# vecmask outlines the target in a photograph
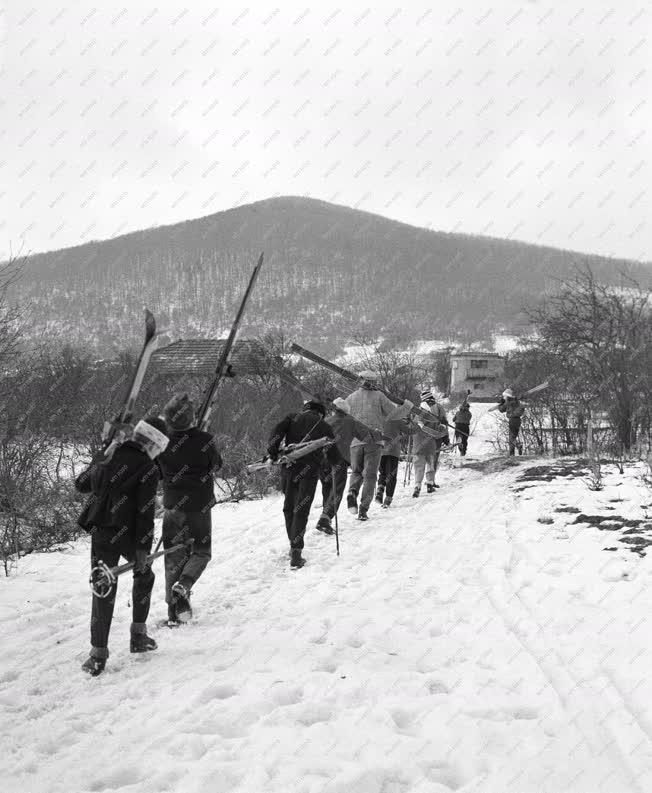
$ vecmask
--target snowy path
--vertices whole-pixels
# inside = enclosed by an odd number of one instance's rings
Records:
[[[26,793],[84,793],[88,791],[300,793],[468,793],[616,793],[652,790],[652,685],[649,681],[651,634],[650,562],[625,549],[610,553],[601,550],[614,539],[554,509],[570,505],[593,513],[622,492],[633,515],[642,497],[633,478],[608,474],[606,491],[591,494],[579,480],[558,479],[523,490],[517,478],[535,460],[485,474],[470,467],[444,470],[439,492],[414,501],[400,483],[394,507],[386,512],[374,508],[369,523],[360,525],[343,510],[341,520],[342,557],[335,558],[334,541],[310,529],[305,548],[309,564],[299,572],[289,570],[279,498],[215,508],[214,559],[196,590],[197,623],[176,631],[154,630],[160,651],[141,658],[128,654],[129,588],[121,581],[107,673],[94,680],[78,671],[88,645],[87,549],[22,559],[18,577],[1,581],[0,722],[2,791]],[[165,616],[159,574],[151,623]]]

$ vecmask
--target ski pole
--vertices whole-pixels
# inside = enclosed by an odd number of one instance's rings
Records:
[[[338,519],[336,504],[336,492],[335,488],[336,484],[335,477],[335,469],[332,465],[331,469],[332,489],[332,494],[334,510],[335,531],[336,545],[336,551],[338,558],[340,554],[339,542]]]
[[[133,561],[109,568],[101,559],[91,571],[89,582],[93,594],[99,598],[106,598],[110,593],[113,586],[117,582],[117,577],[134,568],[135,564]],[[194,540],[190,539],[162,551],[156,551],[146,557],[146,561],[150,562],[159,557],[165,555],[182,548],[192,546]]]

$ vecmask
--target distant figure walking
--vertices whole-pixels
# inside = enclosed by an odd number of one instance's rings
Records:
[[[453,422],[455,426],[455,442],[459,444],[459,448],[461,456],[465,456],[468,448],[468,440],[470,432],[470,426],[472,415],[468,401],[466,398],[460,405],[453,418]]]
[[[523,447],[519,437],[523,415],[525,411],[525,407],[515,395],[511,388],[504,391],[498,408],[500,412],[504,413],[508,419],[509,437],[509,456],[514,456],[517,447],[520,455],[523,453]]]

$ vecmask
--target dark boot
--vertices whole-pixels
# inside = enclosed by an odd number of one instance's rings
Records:
[[[367,510],[368,512],[367,508],[360,506],[357,518],[360,521],[367,521],[368,519]]]
[[[434,484],[430,483],[426,483],[427,491],[429,494],[434,492],[435,491],[435,487]]]
[[[157,650],[157,644],[154,639],[153,639],[147,635],[145,623],[132,623],[131,629],[130,652],[133,653],[139,653]]]
[[[334,533],[329,518],[325,516],[321,516],[318,521],[316,525],[316,529],[328,535],[332,535]]]
[[[393,499],[389,497],[385,497],[385,499],[382,505],[382,508],[387,509],[391,506],[392,500]]]
[[[177,627],[181,624],[176,611],[176,607],[175,603],[169,603],[168,606],[168,613],[167,626],[172,628]]]
[[[418,498],[420,494],[420,486],[418,485],[414,487],[413,494],[412,493],[413,498]]]
[[[357,492],[350,491],[347,496],[347,508],[350,513],[356,515],[358,510],[357,495]]]
[[[181,622],[188,622],[192,617],[192,609],[190,599],[190,587],[180,580],[173,585],[171,589],[173,600],[173,604],[175,608],[177,619]]]
[[[378,486],[375,496],[375,501],[382,505],[383,502],[384,493],[384,489],[382,486]]]
[[[109,653],[107,648],[100,648],[92,647],[90,653],[89,658],[82,664],[81,669],[92,676],[97,676],[103,672],[105,668]]]
[[[301,550],[293,549],[291,553],[291,568],[300,568],[304,565],[306,560],[302,557]]]

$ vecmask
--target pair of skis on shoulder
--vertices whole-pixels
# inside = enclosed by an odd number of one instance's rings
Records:
[[[315,451],[332,446],[335,442],[332,438],[325,437],[316,439],[292,444],[290,444],[280,450],[278,459],[274,461],[267,457],[260,461],[247,465],[246,470],[250,473],[262,470],[268,470],[274,465],[288,465],[297,460]]]
[[[158,338],[155,318],[151,311],[145,309],[145,339],[134,372],[121,408],[113,422],[106,422],[102,436],[104,454],[108,455],[119,433],[125,434],[133,418],[134,407],[144,379],[151,356],[158,344]],[[226,342],[221,352],[215,372],[204,393],[197,415],[197,424],[202,429],[206,429],[210,420],[210,416],[216,397],[217,389],[222,378],[230,374],[229,356],[233,348],[243,315],[263,263],[264,253],[261,254],[251,276]]]
[[[516,398],[520,400],[526,398],[535,394],[549,387],[551,385],[547,380],[525,391],[522,395],[518,395]],[[497,410],[502,403],[499,403],[489,408],[487,412],[491,412]]]
[[[338,365],[295,343],[290,344],[291,351],[329,370],[355,385],[359,385],[361,381],[360,377],[354,373]],[[433,414],[416,405],[411,408],[411,415],[420,419],[432,420]],[[393,394],[382,388],[377,388],[380,392],[397,405],[401,405],[404,401]],[[442,433],[422,426],[418,428],[425,434],[437,439],[441,439]],[[455,429],[454,426],[446,422],[446,426]]]

